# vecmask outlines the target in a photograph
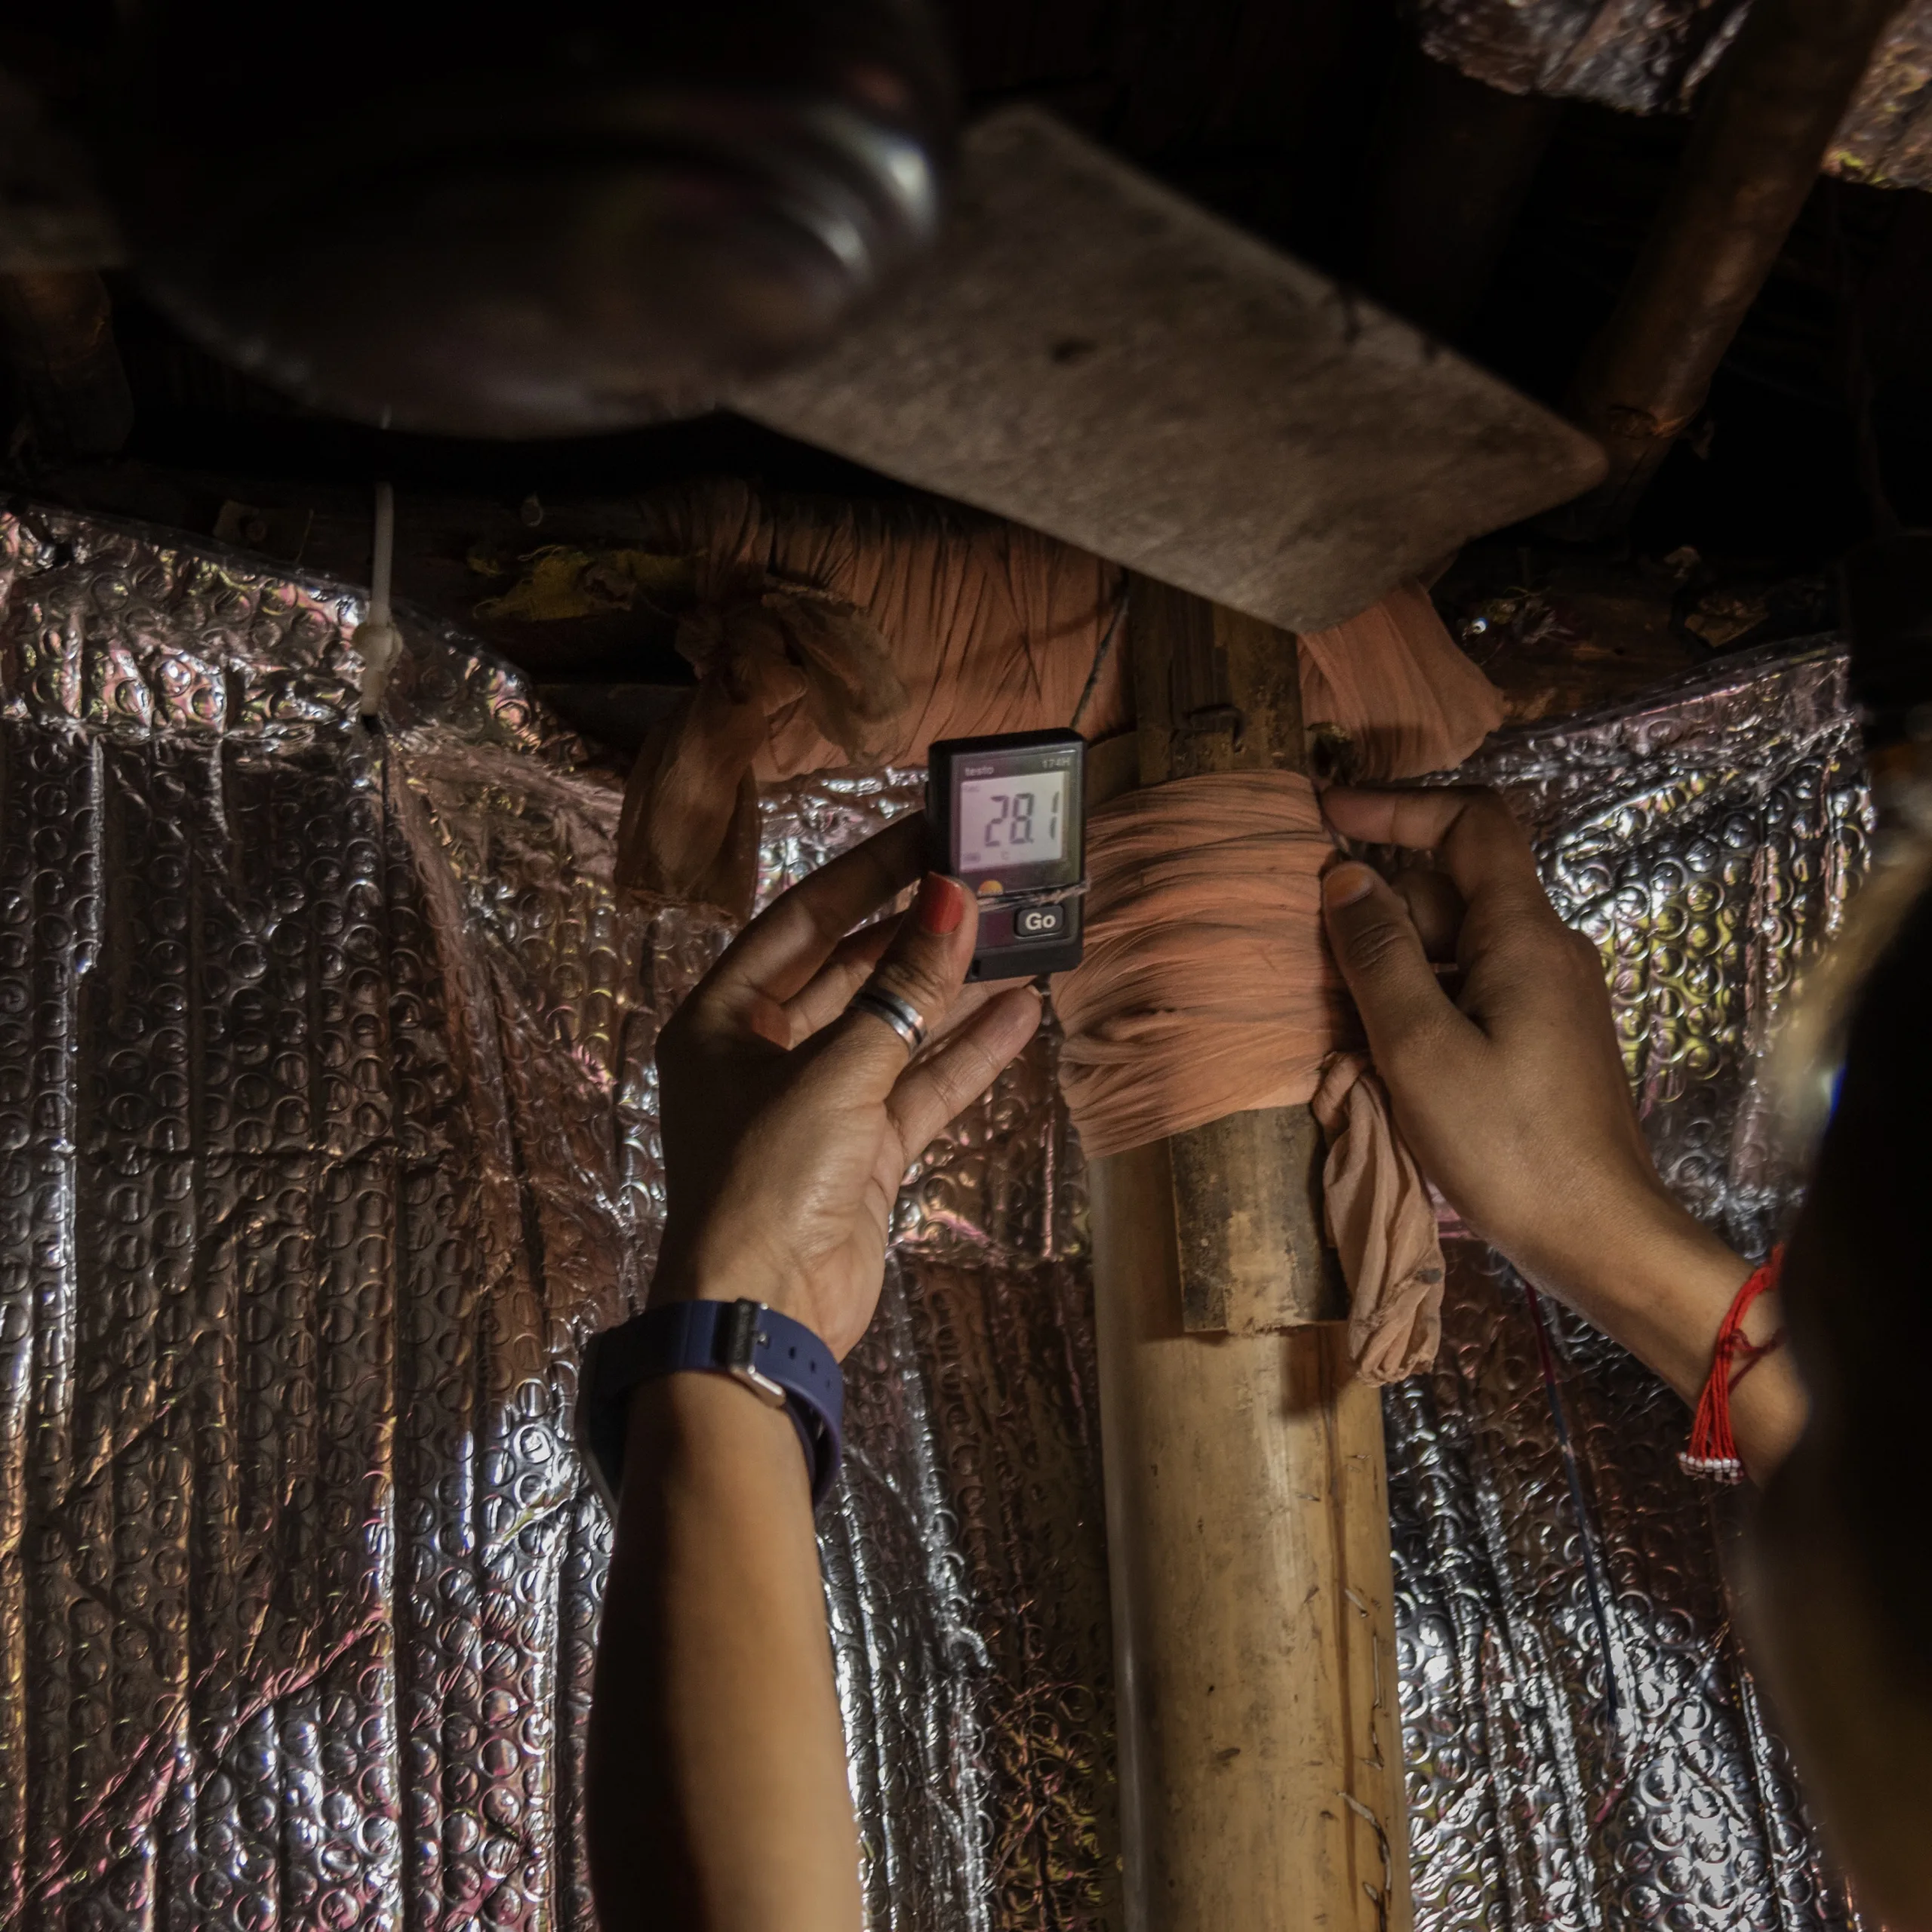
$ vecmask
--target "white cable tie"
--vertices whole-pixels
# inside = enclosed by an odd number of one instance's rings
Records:
[[[351,641],[363,661],[360,687],[360,710],[364,719],[373,721],[380,716],[389,678],[402,651],[402,638],[392,620],[369,619],[357,627]]]

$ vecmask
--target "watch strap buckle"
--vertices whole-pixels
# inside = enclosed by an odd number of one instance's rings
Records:
[[[823,1500],[836,1475],[840,1458],[844,1389],[836,1359],[821,1339],[801,1323],[756,1301],[677,1301],[651,1308],[586,1343],[575,1417],[578,1442],[598,1492],[614,1514],[621,1475],[630,1392],[638,1381],[688,1370],[712,1373],[737,1381],[771,1407],[789,1412],[811,1472],[814,1505]]]
[[[741,1297],[728,1306],[718,1324],[715,1360],[719,1368],[773,1407],[785,1408],[788,1398],[786,1389],[760,1369],[757,1358],[757,1350],[770,1344],[760,1323],[765,1311],[761,1303]]]

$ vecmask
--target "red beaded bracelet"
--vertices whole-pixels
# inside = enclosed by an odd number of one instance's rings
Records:
[[[1688,1446],[1678,1457],[1681,1467],[1689,1474],[1734,1484],[1743,1478],[1743,1466],[1737,1450],[1730,1418],[1730,1397],[1738,1385],[1753,1367],[1783,1344],[1785,1332],[1780,1328],[1762,1344],[1753,1346],[1747,1342],[1741,1327],[1746,1312],[1759,1297],[1777,1287],[1784,1251],[1780,1245],[1762,1262],[1740,1287],[1718,1332],[1711,1368],[1697,1408]]]

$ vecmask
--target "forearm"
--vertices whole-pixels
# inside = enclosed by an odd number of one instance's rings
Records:
[[[1434,869],[1406,874],[1401,894],[1358,862],[1335,866],[1323,882],[1324,921],[1334,955],[1358,1008],[1404,1136],[1432,1180],[1466,1220],[1524,1273],[1635,1354],[1694,1405],[1711,1371],[1719,1328],[1751,1269],[1678,1205],[1657,1180],[1631,1103],[1596,946],[1556,918],[1527,841],[1496,794],[1429,788],[1328,792],[1324,812],[1343,837],[1432,854]],[[1760,1358],[1734,1389],[1734,1435],[1747,1470],[1761,1481],[1789,1450],[1804,1423],[1804,1398],[1786,1350]],[[1775,1297],[1756,1301],[1743,1325],[1746,1342],[1761,1345],[1780,1321]],[[1453,955],[1457,966],[1453,999],[1438,971]]]
[[[1586,1318],[1644,1361],[1694,1409],[1710,1371],[1718,1331],[1738,1291],[1752,1267],[1659,1189],[1654,1198],[1639,1201],[1561,1263],[1529,1271]],[[1752,1480],[1761,1483],[1789,1451],[1804,1424],[1806,1401],[1788,1349],[1781,1348],[1758,1362],[1736,1386],[1731,1398],[1732,1423],[1740,1454]],[[1744,1319],[1746,1341],[1761,1345],[1783,1325],[1776,1291],[1758,1297]]]
[[[857,1932],[861,1923],[856,1838],[804,1457],[789,1419],[724,1377],[685,1373],[639,1385],[632,1397],[623,1499],[603,1615],[589,1736],[589,1831],[593,1890],[606,1932],[660,1926],[682,1932]]]

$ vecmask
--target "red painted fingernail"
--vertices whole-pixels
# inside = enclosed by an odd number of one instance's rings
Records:
[[[922,881],[915,906],[917,922],[921,931],[935,936],[949,934],[956,930],[962,920],[966,901],[964,888],[956,881],[943,874],[928,873]]]

